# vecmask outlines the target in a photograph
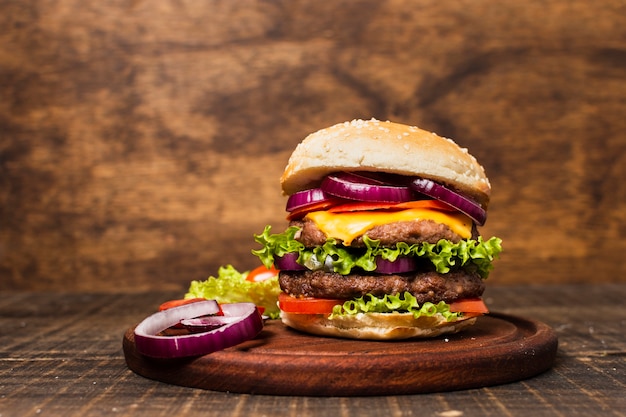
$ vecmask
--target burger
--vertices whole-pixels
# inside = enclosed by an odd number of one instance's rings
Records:
[[[372,119],[341,123],[310,134],[295,149],[280,180],[284,195],[288,196],[286,206],[288,225],[282,233],[272,233],[270,225],[254,239],[263,247],[253,251],[266,267],[279,269],[280,292],[278,299],[281,320],[291,328],[316,335],[377,340],[429,337],[456,332],[475,323],[478,317],[489,312],[482,299],[487,277],[502,248],[500,238],[483,239],[477,229],[486,222],[491,186],[483,168],[471,154],[451,140],[413,126]]]

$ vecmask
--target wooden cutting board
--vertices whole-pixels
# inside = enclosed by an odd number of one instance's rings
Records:
[[[523,380],[550,369],[555,359],[558,342],[554,331],[544,323],[508,315],[493,313],[479,318],[475,325],[458,334],[438,337],[433,339],[404,341],[356,341],[307,335],[288,328],[278,321],[268,321],[258,337],[235,347],[196,358],[169,360],[147,358],[137,352],[134,341],[134,327],[124,334],[123,349],[128,367],[138,374],[148,378],[176,385],[226,392],[257,394],[312,396],[361,396],[411,394],[447,391],[481,387]]]

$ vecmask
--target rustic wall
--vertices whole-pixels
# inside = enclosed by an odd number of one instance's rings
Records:
[[[258,1],[174,1],[0,0],[0,289],[109,290],[185,287],[191,279],[203,279],[228,262],[243,270],[256,266],[252,236],[269,223],[284,227],[284,201],[277,180],[293,147],[309,132],[347,119],[373,117],[414,124],[457,139],[484,164],[493,184],[493,201],[484,234],[502,236],[506,250],[491,279],[492,284],[572,281],[625,281],[626,221],[626,120],[626,4],[617,0],[492,1],[380,0],[321,2],[312,0]]]

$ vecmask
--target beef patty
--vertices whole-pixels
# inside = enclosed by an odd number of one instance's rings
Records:
[[[362,296],[368,293],[379,296],[387,294],[399,294],[407,291],[416,297],[419,303],[430,302],[436,303],[442,300],[448,303],[459,299],[480,297],[484,291],[485,286],[479,274],[471,274],[462,270],[441,274],[434,271],[424,272],[416,272],[392,275],[360,275],[356,274],[344,275],[319,270],[315,271],[306,270],[304,271],[280,271],[279,276],[280,287],[283,291],[292,295],[321,298],[329,298],[350,299]]]
[[[382,246],[393,246],[398,242],[405,242],[408,244],[413,244],[422,242],[435,243],[442,239],[450,240],[455,243],[460,241],[462,237],[452,231],[448,226],[429,220],[417,220],[413,221],[398,222],[377,226],[367,231],[366,234],[370,239],[379,240]],[[301,231],[294,237],[306,247],[314,247],[323,245],[327,239],[326,235],[321,231],[313,221],[305,218],[304,220],[292,221],[289,225],[300,227]],[[354,247],[360,247],[364,246],[362,237],[358,237],[350,245]]]

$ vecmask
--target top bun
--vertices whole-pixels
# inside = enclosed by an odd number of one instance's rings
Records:
[[[340,171],[374,171],[426,178],[448,186],[468,196],[486,208],[490,197],[491,187],[483,168],[467,150],[458,146],[454,141],[416,127],[391,122],[372,119],[367,121],[359,120],[337,124],[309,135],[296,147],[281,178],[281,186],[286,195],[318,186],[327,174]]]

